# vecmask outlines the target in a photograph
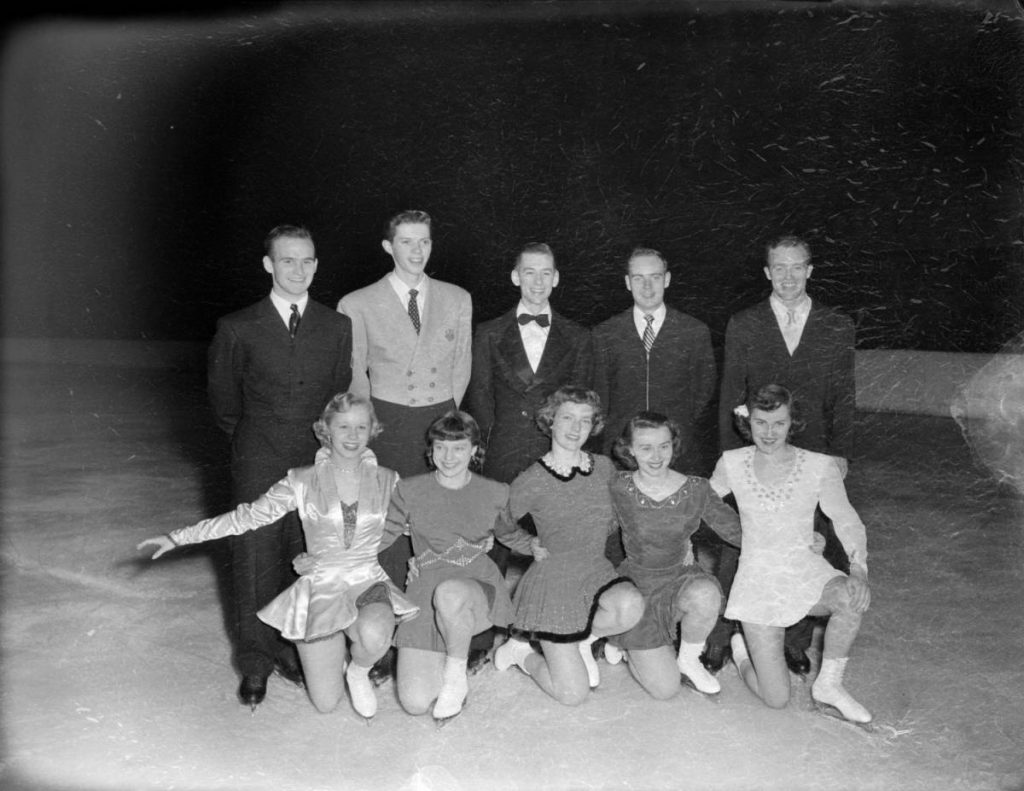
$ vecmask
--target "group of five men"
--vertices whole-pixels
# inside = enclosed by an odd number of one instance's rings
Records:
[[[468,291],[425,274],[432,247],[430,216],[421,211],[405,211],[390,219],[382,244],[394,267],[384,278],[342,297],[335,312],[309,299],[308,290],[318,266],[312,237],[304,227],[278,226],[267,236],[263,266],[272,278],[271,294],[259,303],[220,319],[209,354],[208,387],[217,422],[231,437],[233,493],[236,502],[251,502],[293,467],[311,464],[317,445],[310,427],[332,395],[346,390],[370,399],[385,430],[371,445],[380,463],[407,477],[425,472],[422,449],[426,429],[435,418],[459,406],[478,420],[486,445],[484,475],[508,483],[548,449],[549,441],[534,423],[534,412],[562,384],[586,385],[597,392],[607,412],[607,428],[596,450],[607,450],[627,420],[642,409],[664,413],[681,425],[685,452],[673,465],[682,472],[706,474],[708,455],[699,435],[715,399],[718,377],[709,331],[704,323],[665,304],[664,295],[673,278],[665,258],[653,248],[635,248],[626,263],[625,282],[634,306],[589,330],[554,311],[549,300],[561,277],[548,244],[530,243],[518,255],[510,278],[521,294],[516,308],[472,330],[472,302]],[[797,237],[781,237],[767,245],[765,273],[773,286],[770,298],[732,317],[727,327],[720,401],[719,439],[723,450],[742,444],[732,425],[732,408],[743,401],[748,388],[774,382],[790,388],[802,403],[807,427],[796,443],[841,458],[843,470],[850,456],[854,406],[852,321],[805,294],[811,270],[809,245]],[[236,632],[236,660],[242,679],[238,697],[248,706],[262,702],[272,671],[296,682],[302,677],[292,646],[256,617],[256,612],[294,580],[290,560],[303,549],[300,526],[294,512],[277,525],[230,539]],[[718,569],[726,594],[737,554],[710,539],[698,544],[698,557]],[[381,554],[381,564],[399,586],[404,584],[411,547],[406,539]],[[787,658],[794,671],[806,670],[810,625],[787,634]],[[723,624],[709,639],[705,661],[716,670],[727,659],[728,626]],[[827,534],[826,556],[840,568],[845,557],[823,516],[815,527]]]

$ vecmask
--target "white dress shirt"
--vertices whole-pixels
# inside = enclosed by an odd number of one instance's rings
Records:
[[[286,300],[275,292],[271,290],[270,297],[271,301],[278,313],[281,317],[286,327],[289,327],[292,302]],[[298,312],[301,319],[309,299],[308,292],[295,302],[298,307]]]
[[[541,361],[549,332],[552,319],[550,305],[535,315],[547,315],[549,323],[547,327],[542,327],[534,321],[519,325],[520,336],[529,362],[533,371],[536,372]],[[517,307],[516,316],[523,314],[534,316],[521,301]]]
[[[666,305],[662,304],[651,313],[654,318],[651,326],[656,338],[665,320],[667,313]],[[634,304],[633,311],[634,324],[642,341],[647,322],[645,318],[646,314]]]
[[[794,353],[799,344],[812,304],[811,298],[805,294],[803,299],[791,308],[787,306],[772,293],[769,300],[790,355]]]

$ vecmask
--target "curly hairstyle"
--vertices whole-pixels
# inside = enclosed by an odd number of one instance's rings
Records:
[[[613,458],[621,468],[628,470],[635,470],[639,467],[630,448],[636,431],[642,429],[652,429],[667,428],[670,432],[672,443],[672,455],[670,463],[674,462],[682,452],[683,444],[681,429],[677,422],[660,413],[652,411],[641,411],[625,424],[620,434],[614,441],[611,452]]]
[[[771,412],[782,406],[788,406],[791,424],[787,440],[797,435],[804,429],[806,422],[802,417],[799,403],[788,389],[780,385],[774,384],[768,384],[757,389],[749,391],[745,403],[748,415],[744,416],[734,413],[734,421],[737,431],[747,442],[752,442],[749,416],[755,408],[765,412]]]
[[[585,404],[593,408],[591,436],[599,435],[604,426],[604,414],[599,396],[596,392],[582,387],[570,385],[560,387],[548,396],[545,401],[538,409],[535,416],[536,425],[546,436],[551,437],[551,427],[559,407],[565,403]]]
[[[458,410],[451,410],[436,419],[429,425],[425,435],[425,457],[427,465],[430,470],[435,470],[436,466],[432,458],[433,444],[437,441],[456,441],[467,438],[476,449],[469,463],[470,469],[478,473],[482,468],[485,451],[483,447],[479,425],[473,417],[466,412]]]
[[[330,422],[335,415],[350,411],[357,406],[362,406],[366,408],[370,419],[370,439],[374,438],[380,434],[383,428],[376,416],[375,411],[369,399],[360,397],[349,392],[345,392],[334,395],[324,408],[321,415],[313,424],[313,432],[323,448],[331,448]]]

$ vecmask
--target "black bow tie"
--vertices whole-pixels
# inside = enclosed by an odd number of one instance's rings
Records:
[[[548,327],[550,322],[548,314],[539,314],[535,315],[527,313],[519,314],[517,319],[520,326],[525,325],[534,320],[540,327]]]

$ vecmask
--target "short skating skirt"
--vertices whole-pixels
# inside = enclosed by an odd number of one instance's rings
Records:
[[[294,641],[314,641],[333,635],[353,624],[358,616],[359,598],[377,585],[386,585],[388,597],[397,621],[403,622],[416,616],[420,609],[401,592],[379,566],[355,571],[328,565],[324,565],[299,579],[258,612],[258,617],[267,624],[279,630],[284,638]],[[379,599],[379,594],[375,592],[370,594]]]
[[[551,554],[543,560],[534,560],[518,583],[514,600],[513,632],[520,638],[558,642],[573,642],[588,637],[596,601],[602,592],[621,580],[611,563],[603,556],[582,559],[570,553]]]
[[[437,627],[433,598],[437,585],[446,580],[459,578],[473,580],[479,583],[486,594],[489,607],[488,616],[493,626],[505,628],[510,622],[512,614],[512,605],[505,582],[498,568],[487,555],[480,555],[465,566],[459,566],[448,563],[438,563],[419,570],[415,576],[410,575],[406,596],[421,609],[420,617],[401,623],[396,634],[395,643],[399,648],[413,648],[444,653],[447,646]]]
[[[714,577],[695,564],[682,564],[667,569],[655,570],[631,567],[628,560],[619,566],[619,573],[630,578],[637,586],[644,597],[645,609],[641,620],[629,631],[609,638],[610,643],[627,650],[649,650],[663,646],[674,647],[678,633],[678,616],[675,605],[679,592],[695,581],[706,581],[712,583],[721,592],[720,585]]]

